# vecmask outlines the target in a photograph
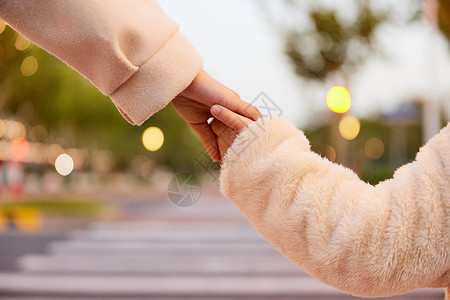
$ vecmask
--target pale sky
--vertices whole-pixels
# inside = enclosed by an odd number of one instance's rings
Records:
[[[243,99],[250,102],[263,90],[282,110],[285,117],[302,127],[315,120],[324,118],[327,112],[325,96],[329,87],[343,83],[331,80],[324,85],[307,83],[295,75],[293,67],[283,52],[283,38],[276,36],[276,30],[269,23],[255,1],[249,0],[159,0],[160,4],[169,16],[181,25],[181,30],[203,56],[205,63],[204,69],[218,80],[240,94]],[[425,22],[418,22],[405,28],[386,26],[379,30],[377,37],[380,46],[390,59],[372,58],[355,74],[350,75],[349,89],[352,96],[352,106],[350,112],[360,117],[375,115],[381,110],[385,110],[400,102],[419,97],[433,97],[441,100],[449,109],[450,103],[450,50],[447,43],[443,38],[434,36],[432,30]],[[351,0],[334,2],[324,0],[321,2],[332,3],[345,14],[352,15]],[[408,1],[391,1],[385,0],[384,4],[395,5],[399,15],[408,7]]]

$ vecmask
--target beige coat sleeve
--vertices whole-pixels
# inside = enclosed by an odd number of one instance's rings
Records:
[[[311,275],[328,284],[349,293],[360,296],[377,297],[398,294],[419,288],[448,286],[450,262],[450,124],[421,148],[415,161],[399,168],[391,179],[372,186],[360,180],[356,174],[342,166],[334,164],[310,151],[309,143],[304,134],[284,119],[261,119],[248,127],[237,137],[224,160],[220,177],[222,192],[233,201],[260,234],[272,244],[276,249]]]
[[[179,31],[178,25],[167,17],[155,1],[151,0],[73,0],[69,1],[53,0],[0,0],[0,17],[16,30],[34,43],[57,57],[89,79],[102,93],[109,96],[122,114],[130,123],[140,125],[153,114],[162,108],[189,85],[202,68],[202,59],[193,47]]]

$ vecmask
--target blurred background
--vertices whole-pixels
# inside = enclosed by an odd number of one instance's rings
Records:
[[[345,295],[312,279],[279,255],[253,231],[234,206],[220,195],[218,187],[218,165],[210,160],[196,135],[177,115],[170,104],[139,127],[131,126],[121,116],[112,103],[84,78],[16,32],[0,19],[0,297],[79,299],[95,298],[232,299],[276,299],[301,298],[346,299]],[[270,1],[242,0],[215,1],[197,0],[166,0],[159,2],[168,15],[179,23],[183,32],[203,56],[206,71],[270,117],[272,111],[287,118],[306,133],[314,151],[331,160],[351,168],[367,182],[374,184],[391,177],[396,168],[412,160],[420,147],[450,121],[450,0],[315,1],[299,0]],[[443,291],[420,291],[395,299],[441,299]]]

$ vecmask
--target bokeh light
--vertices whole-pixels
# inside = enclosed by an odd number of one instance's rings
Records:
[[[348,140],[352,140],[354,139],[358,136],[360,129],[360,124],[359,120],[355,117],[350,115],[347,115],[342,118],[339,124],[339,131],[342,137]]]
[[[14,214],[14,218],[15,224],[20,231],[27,233],[37,233],[42,229],[43,221],[42,215],[36,209],[25,207],[15,209]]]
[[[24,51],[28,49],[30,47],[31,43],[31,42],[21,35],[18,35],[18,36],[15,43],[15,48],[20,51]]]
[[[5,31],[6,24],[3,20],[0,19],[0,34],[3,33],[4,29]]]
[[[38,64],[37,59],[33,56],[27,56],[23,61],[21,65],[21,71],[24,76],[31,76],[35,74],[38,68]]]
[[[25,138],[26,136],[26,129],[25,125],[19,122],[16,122],[15,125],[15,129],[17,137],[20,137]]]
[[[164,142],[164,135],[161,129],[157,127],[148,127],[144,132],[142,136],[142,142],[145,148],[150,151],[155,151],[159,150],[162,146]]]
[[[351,105],[351,99],[350,95],[348,91],[345,87],[339,86],[334,86],[328,91],[327,96],[327,104],[330,110],[337,113],[344,113],[348,111]]]
[[[5,213],[4,214],[2,210],[0,210],[0,231],[5,231],[7,229],[8,223],[7,217]]]
[[[323,145],[321,149],[321,154],[329,160],[329,161],[334,162],[336,159],[336,152],[334,148],[330,145]]]
[[[4,133],[3,131],[4,138],[13,140],[14,139],[18,137],[26,138],[26,129],[25,125],[19,122],[14,121],[10,120],[4,120],[2,121],[4,128]]]
[[[83,150],[74,148],[70,148],[72,149],[67,149],[67,154],[72,157],[72,158],[74,162],[74,169],[76,170],[82,168],[85,162],[85,154]]]
[[[32,138],[40,142],[44,142],[47,140],[48,136],[48,132],[46,128],[44,126],[40,125],[37,125],[32,128],[31,133]]]
[[[70,174],[73,170],[74,166],[74,162],[72,158],[72,157],[65,153],[58,156],[55,161],[55,168],[58,173],[64,176],[66,176]]]
[[[47,158],[45,154],[45,148],[44,144],[40,143],[30,143],[30,147],[29,154],[27,158],[26,162],[29,162],[38,164],[42,164],[47,162]]]
[[[379,138],[373,137],[368,140],[365,145],[365,152],[368,157],[375,160],[380,158],[384,153],[384,148],[385,150],[384,144]]]
[[[98,150],[93,153],[92,157],[92,161],[91,163],[94,170],[100,172],[107,172],[111,171],[114,166],[115,160],[114,154],[110,151],[104,150]]]
[[[22,137],[18,137],[13,140],[11,144],[11,151],[12,155],[15,160],[23,160],[27,155],[29,151],[29,145],[28,141],[24,138]]]

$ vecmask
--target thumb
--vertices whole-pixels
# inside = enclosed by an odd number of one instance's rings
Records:
[[[211,114],[217,119],[232,129],[240,131],[249,125],[252,121],[252,120],[248,118],[238,114],[220,105],[213,105],[210,110]]]

